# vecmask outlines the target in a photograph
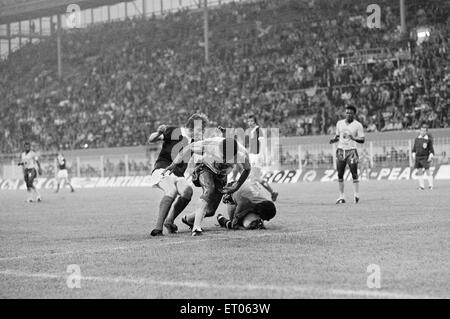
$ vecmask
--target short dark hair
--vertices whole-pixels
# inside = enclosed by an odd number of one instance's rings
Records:
[[[256,205],[255,209],[255,213],[262,219],[267,221],[273,218],[276,214],[276,208],[273,202],[271,201],[264,201],[257,204]]]
[[[208,125],[209,123],[209,121],[207,115],[203,113],[195,113],[191,116],[190,116],[186,123],[186,127],[192,129],[193,129],[195,121],[202,121],[202,126],[204,127]]]
[[[255,123],[255,124],[259,124],[258,123],[256,116],[253,114],[249,114],[247,118],[249,119],[253,119]]]
[[[345,109],[353,110],[354,113],[356,113],[356,107],[352,105],[347,105]]]
[[[31,147],[31,143],[27,141],[28,142],[24,142],[24,146],[30,145]]]
[[[421,124],[420,128],[423,128],[428,129],[429,127],[429,125],[428,124],[424,122],[424,123]]]

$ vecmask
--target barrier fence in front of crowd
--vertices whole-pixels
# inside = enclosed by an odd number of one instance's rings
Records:
[[[84,150],[75,151],[65,154],[69,173],[73,177],[104,177],[127,176],[145,176],[150,175],[160,147],[145,148],[141,147],[136,149],[125,148],[103,149],[96,152],[87,154]],[[334,169],[336,164],[336,144],[317,143],[293,144],[287,145],[283,142],[271,144],[272,148],[263,148],[260,165],[267,170],[297,170],[320,169]],[[370,141],[358,146],[360,170],[371,168],[394,167],[412,167],[414,163],[411,154],[414,139],[399,139],[397,140],[378,140]],[[0,178],[5,179],[22,179],[22,168],[17,165],[20,160],[20,154],[0,155]],[[448,157],[450,150],[450,137],[436,137],[434,141],[435,157],[433,163],[438,164],[450,164]],[[45,152],[40,154],[40,159],[42,170],[42,177],[51,178],[56,176],[58,168],[55,152]],[[279,150],[277,154],[275,147]]]

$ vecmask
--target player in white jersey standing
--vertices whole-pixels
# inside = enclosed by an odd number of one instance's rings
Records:
[[[361,144],[365,142],[365,137],[363,127],[361,123],[354,119],[356,113],[356,109],[353,105],[346,106],[346,118],[337,122],[335,136],[330,140],[330,144],[338,142],[337,152],[336,153],[339,188],[340,195],[336,203],[337,204],[345,203],[344,190],[344,174],[346,166],[348,165],[353,178],[354,194],[354,199],[355,203],[359,203],[359,190],[358,167],[358,161],[359,159],[357,149],[357,143]]]
[[[34,185],[34,180],[37,176],[37,171],[41,176],[42,172],[41,167],[39,161],[38,156],[35,152],[31,150],[31,146],[29,142],[24,143],[24,151],[21,155],[21,160],[18,165],[22,167],[25,181],[27,189],[28,195],[27,202],[33,202],[33,192],[36,196],[36,200],[39,202],[42,200],[40,195]]]

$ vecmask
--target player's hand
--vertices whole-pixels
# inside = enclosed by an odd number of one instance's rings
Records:
[[[433,160],[433,156],[431,155],[430,154],[427,160],[428,162],[432,162]]]
[[[157,130],[158,133],[163,134],[167,128],[167,126],[163,124],[164,125],[160,125]]]
[[[42,175],[42,170],[40,167],[38,170],[38,174],[41,175]]]
[[[353,136],[350,134],[349,135],[348,133],[347,138],[351,140],[355,140]]]

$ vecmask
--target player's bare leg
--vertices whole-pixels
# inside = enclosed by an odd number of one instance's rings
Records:
[[[155,227],[151,232],[151,236],[158,236],[162,235],[164,221],[166,218],[174,201],[174,197],[164,195],[160,202],[160,204],[157,221]]]
[[[203,193],[200,198],[199,208],[192,214],[185,217],[185,221],[189,224],[193,221],[192,228],[192,235],[197,236],[202,234],[201,224],[205,216],[206,217],[210,217],[214,215],[220,203],[222,198],[222,194],[216,189],[216,185],[214,176],[209,172],[203,172],[199,177],[199,182],[203,189]]]
[[[337,154],[337,161],[336,166],[338,175],[339,193],[339,197],[336,202],[336,204],[342,204],[346,202],[345,200],[344,191],[344,177],[345,169],[347,164],[342,155],[341,154]]]
[[[187,183],[184,179],[177,182],[177,189],[180,196],[178,196],[171,211],[165,221],[164,224],[169,233],[175,233],[178,231],[178,227],[175,225],[174,221],[182,212],[190,202],[192,197],[193,191],[191,187]]]

